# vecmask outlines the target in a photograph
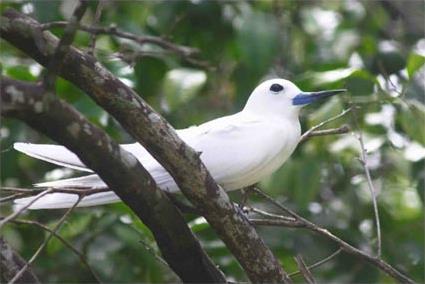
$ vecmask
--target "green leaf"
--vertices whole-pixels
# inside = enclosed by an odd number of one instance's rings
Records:
[[[375,81],[376,81],[374,77],[366,71],[362,70],[358,70],[354,72],[347,78],[346,85],[346,87],[350,93],[354,96],[363,96],[372,94],[374,89]]]
[[[411,53],[408,58],[407,63],[407,72],[410,80],[412,78],[416,72],[417,71],[425,64],[425,56],[415,53]]]
[[[209,225],[205,219],[206,218],[200,217],[195,219],[190,222],[189,222],[188,226],[190,227],[192,231],[196,233],[206,229],[209,228]]]
[[[35,81],[36,79],[36,77],[30,73],[28,66],[21,65],[17,65],[17,66],[8,67],[4,68],[6,69],[6,75],[11,77],[14,79],[26,81]]]
[[[32,5],[34,5],[34,16],[38,21],[43,22],[47,22],[62,19],[60,12],[60,7],[62,3],[62,1],[31,1]]]
[[[425,126],[424,128],[425,120],[425,106],[420,102],[416,100],[408,100],[408,107],[404,107],[398,114],[398,119],[402,128],[411,139],[415,140],[425,146]]]
[[[372,60],[370,65],[370,69],[373,73],[378,74],[384,73],[388,74],[392,74],[397,72],[403,69],[406,65],[406,60],[404,56],[398,51],[384,51],[386,52],[381,52],[376,55]]]
[[[135,86],[138,93],[143,97],[148,99],[157,96],[160,91],[164,77],[166,73],[168,68],[166,62],[161,59],[153,57],[145,57],[140,60],[139,59],[134,69],[135,81],[136,85]]]

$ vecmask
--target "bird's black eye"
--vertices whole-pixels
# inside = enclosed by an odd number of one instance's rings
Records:
[[[284,89],[282,85],[278,84],[274,83],[276,84],[272,84],[270,88],[270,92],[271,90],[272,92],[277,93],[283,90]]]

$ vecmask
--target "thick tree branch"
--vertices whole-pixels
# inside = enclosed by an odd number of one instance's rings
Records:
[[[2,283],[9,282],[26,264],[25,260],[15,252],[7,242],[0,236],[0,265],[1,277],[0,279]],[[29,267],[18,279],[22,283],[33,283],[35,284],[40,283],[37,277]]]
[[[123,150],[101,130],[86,120],[81,114],[64,102],[53,96],[46,96],[42,84],[25,83],[7,78],[2,78],[1,87],[1,112],[3,116],[14,117],[22,120],[34,128],[76,153],[83,162],[97,173],[108,185],[139,217],[152,231],[163,255],[174,271],[186,282],[223,282],[224,278],[202,249],[200,245],[187,226],[180,213],[161,190],[157,188],[153,179],[131,154]]]
[[[86,92],[100,105],[119,121],[123,127],[155,157],[171,174],[184,194],[195,206],[207,220],[241,264],[251,280],[255,282],[290,282],[289,278],[277,260],[239,208],[232,203],[225,192],[216,184],[199,158],[199,154],[194,151],[179,139],[173,128],[132,90],[115,77],[92,57],[72,47],[64,60],[63,68],[59,70],[58,74],[72,82]],[[58,44],[58,39],[48,32],[36,35],[36,31],[40,29],[40,24],[34,20],[13,10],[7,10],[2,17],[1,36],[15,46],[25,52],[41,64],[46,65],[52,55],[50,51]],[[37,35],[45,43],[47,52],[41,51],[35,43]]]

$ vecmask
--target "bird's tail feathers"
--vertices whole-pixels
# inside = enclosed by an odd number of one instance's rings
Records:
[[[69,193],[48,193],[40,198],[39,199],[39,195],[30,197],[22,198],[15,200],[14,209],[19,210],[22,208],[27,206],[36,199],[38,199],[30,205],[27,209],[60,209],[69,208],[73,207],[78,200],[78,195]],[[120,200],[118,196],[112,191],[96,193],[83,197],[78,204],[77,207],[85,207],[108,204],[116,202]]]
[[[77,202],[78,198],[77,194],[61,192],[53,192],[45,195],[41,197],[37,196],[22,198],[15,200],[15,210],[26,206],[35,199],[37,199],[34,203],[29,206],[28,209],[49,209],[70,208]],[[107,185],[96,175],[91,175],[74,178],[66,179],[35,184],[36,187],[41,187],[66,190],[67,189],[85,189],[89,190],[98,189],[106,189]],[[84,207],[107,204],[119,201],[119,197],[112,191],[107,191],[91,194],[86,196],[78,203],[77,207]]]
[[[34,184],[35,187],[64,188],[83,188],[94,189],[107,188],[107,185],[95,174],[91,174],[93,175],[88,175],[80,177],[71,178],[45,182],[39,183]]]
[[[40,144],[22,143],[18,142],[13,145],[14,149],[32,157],[52,163],[58,165],[82,171],[93,172],[92,170],[87,168],[79,159],[76,155],[63,146],[57,145]]]

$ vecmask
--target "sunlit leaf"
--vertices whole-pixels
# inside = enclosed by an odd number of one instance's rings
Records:
[[[425,63],[425,56],[415,53],[411,53],[408,58],[407,65],[407,70],[409,78],[412,78],[417,70],[419,70]]]
[[[408,106],[403,106],[402,111],[399,112],[397,116],[401,126],[411,139],[413,139],[417,141],[423,145],[425,145],[425,129],[424,125],[425,121],[425,106],[418,101],[414,100],[408,100]]]
[[[35,81],[37,77],[32,74],[31,73],[28,67],[29,66],[18,65],[17,66],[13,66],[6,68],[5,73],[6,71],[6,75],[18,80],[31,81]]]

